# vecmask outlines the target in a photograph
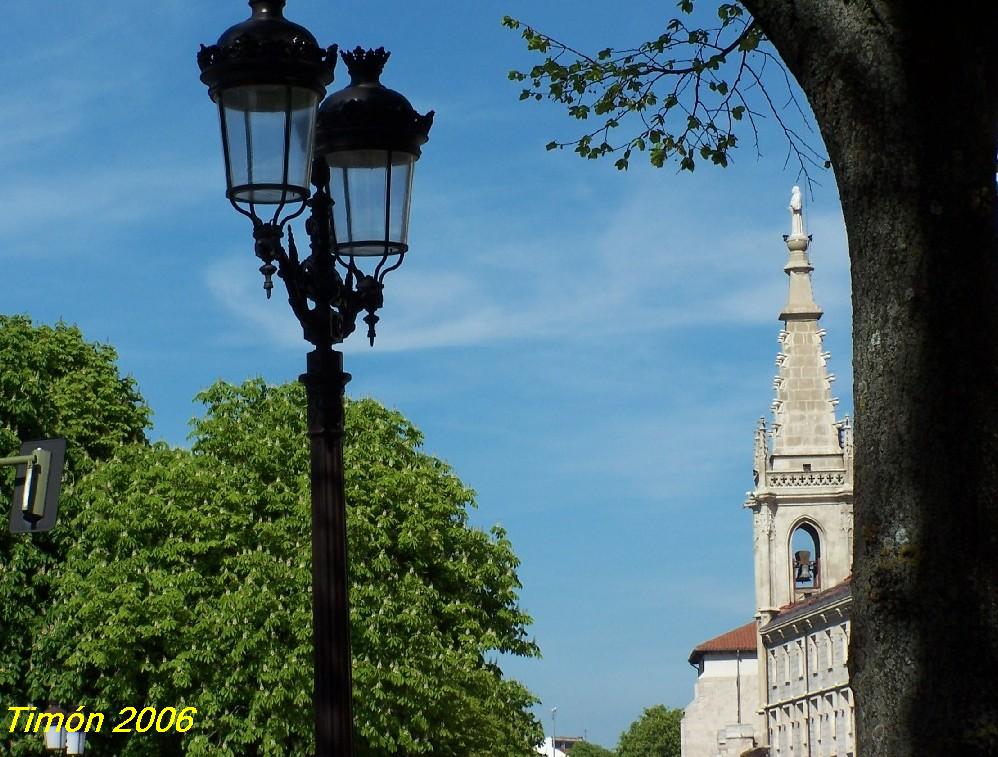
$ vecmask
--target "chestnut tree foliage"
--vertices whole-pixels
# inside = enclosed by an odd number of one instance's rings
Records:
[[[631,723],[620,735],[616,748],[612,750],[590,742],[581,742],[574,745],[571,750],[572,757],[680,757],[680,727],[683,711],[677,708],[668,708],[663,705],[655,705],[644,710],[641,716]]]
[[[617,757],[680,757],[680,723],[684,712],[677,708],[668,708],[663,705],[656,705],[644,710],[641,716],[636,720],[621,734],[616,751]]]
[[[35,326],[27,316],[0,316],[0,458],[18,454],[22,441],[63,436],[68,441],[62,503],[72,499],[77,483],[123,444],[142,444],[151,413],[131,378],[119,375],[112,346],[87,342],[77,328],[61,323],[54,326]],[[4,521],[0,530],[0,702],[5,707],[30,702],[26,681],[31,663],[30,646],[41,630],[41,616],[51,601],[53,581],[69,547],[69,533],[64,524],[48,533],[29,536],[9,534],[6,521],[14,477],[13,467],[0,469],[0,496]],[[0,732],[0,752],[5,751],[6,728]],[[66,505],[64,513],[72,513],[72,505]]]
[[[307,754],[312,751],[312,664],[309,467],[304,390],[298,383],[275,387],[253,379],[240,386],[218,383],[198,396],[206,411],[192,423],[191,450],[141,442],[147,413],[129,381],[123,381],[135,414],[134,433],[107,445],[108,459],[89,459],[64,492],[59,523],[51,538],[60,540],[58,554],[29,562],[20,553],[42,551],[43,539],[3,537],[4,703],[45,705],[49,700],[107,714],[105,727],[87,743],[88,755]],[[498,654],[539,655],[526,630],[530,620],[518,607],[517,559],[501,527],[486,532],[468,523],[475,496],[443,462],[421,451],[422,434],[402,416],[368,399],[347,403],[345,447],[351,574],[355,720],[359,755],[529,755],[542,736],[540,725],[528,711],[535,698],[518,682],[505,678],[496,661]],[[109,733],[124,706],[197,707],[193,728],[185,733]],[[7,732],[0,733],[0,752],[38,754],[39,737]],[[68,404],[90,414],[86,392]],[[113,369],[113,352],[89,346]],[[29,594],[44,599],[29,606],[14,600]],[[8,626],[13,606],[26,614]],[[95,407],[116,407],[102,394]]]
[[[572,757],[614,757],[615,752],[599,745],[589,742],[584,741],[573,745],[571,752]]]

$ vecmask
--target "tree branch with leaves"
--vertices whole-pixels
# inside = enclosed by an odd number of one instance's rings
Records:
[[[547,150],[571,148],[582,157],[594,160],[611,154],[618,169],[626,170],[634,151],[647,152],[651,163],[658,168],[675,161],[681,170],[693,171],[700,160],[726,167],[744,129],[750,132],[759,155],[759,119],[773,117],[789,144],[785,163],[797,163],[800,174],[811,180],[809,170],[829,165],[823,154],[808,141],[811,127],[792,80],[758,26],[738,3],[721,3],[717,9],[718,23],[709,28],[699,27],[691,18],[674,17],[665,24],[665,30],[656,38],[630,48],[605,48],[591,55],[507,15],[502,22],[508,29],[519,30],[529,49],[546,57],[528,71],[510,70],[509,80],[528,83],[520,92],[520,100],[549,100],[565,106],[570,116],[593,125],[576,139],[548,141]],[[681,0],[677,7],[687,17],[693,16],[693,0]],[[773,81],[767,72],[774,67],[778,73]],[[769,91],[778,86],[779,95]]]

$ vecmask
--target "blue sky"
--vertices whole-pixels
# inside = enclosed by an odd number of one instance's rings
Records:
[[[550,730],[550,707],[558,706],[558,733],[583,735],[607,745],[648,705],[686,706],[696,677],[685,660],[694,644],[749,620],[753,608],[750,516],[740,508],[751,480],[752,433],[759,416],[769,416],[779,311],[785,297],[787,204],[797,169],[785,167],[786,146],[769,121],[762,122],[759,159],[747,134],[729,169],[701,168],[691,175],[634,162],[629,172],[543,148],[550,139],[575,135],[577,126],[548,104],[521,103],[506,71],[534,64],[517,35],[499,26],[506,13],[591,50],[657,36],[672,9],[670,3],[630,2],[626,17],[605,3],[515,0],[404,2],[289,0],[288,13],[326,44],[384,46],[393,52],[384,79],[438,119],[416,171],[409,258],[389,279],[376,348],[357,337],[346,348],[352,395],[372,395],[410,417],[425,432],[428,450],[447,460],[479,495],[475,524],[504,524],[521,559],[522,599],[544,658],[504,663],[544,701],[537,710]],[[264,299],[247,222],[226,203],[216,114],[198,78],[195,51],[248,13],[241,0],[176,0],[43,3],[7,0],[4,27],[5,63],[0,70],[0,204],[5,212],[0,311],[76,322],[89,338],[111,342],[155,410],[153,437],[183,445],[195,392],[219,378],[237,382],[255,374],[283,383],[303,371],[306,346],[283,298]],[[851,412],[848,258],[834,178],[826,171],[807,202],[816,298],[823,308],[841,412]]]

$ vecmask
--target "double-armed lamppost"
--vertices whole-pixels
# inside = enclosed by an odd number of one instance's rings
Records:
[[[321,101],[333,77],[337,47],[321,48],[308,30],[283,18],[284,0],[249,0],[252,16],[223,33],[217,44],[200,49],[197,62],[220,117],[228,198],[235,209],[250,219],[266,295],[270,298],[275,273],[284,283],[292,309],[314,349],[307,355],[307,372],[300,377],[308,395],[308,431],[311,441],[312,551],[316,754],[325,757],[352,755],[351,670],[346,527],[342,455],[344,387],[350,377],[343,371],[342,353],[332,348],[353,332],[361,313],[373,346],[385,275],[399,267],[407,250],[408,221],[413,170],[432,123],[433,112],[420,116],[402,95],[383,86],[378,79],[390,53],[359,48],[341,55],[351,77],[350,85]],[[289,222],[305,212],[310,255],[300,258]]]

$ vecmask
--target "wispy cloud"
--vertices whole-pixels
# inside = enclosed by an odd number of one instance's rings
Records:
[[[496,218],[469,218],[437,213],[435,219],[447,218],[446,229],[438,219],[421,228],[414,249],[425,239],[438,239],[432,264],[415,251],[402,269],[391,277],[378,347],[387,351],[489,344],[500,340],[529,340],[609,338],[622,333],[655,332],[689,325],[772,322],[785,294],[785,282],[778,272],[783,263],[780,240],[772,228],[717,231],[683,224],[681,232],[664,210],[665,196],[638,185],[607,219],[594,219],[592,226],[561,227],[555,220],[543,230],[517,233],[497,226]],[[288,319],[275,319],[273,309],[265,306],[243,260],[237,275],[235,260],[222,260],[208,271],[208,286],[226,307],[282,345],[298,347],[301,331]],[[823,251],[837,248],[836,259],[844,260],[844,234],[832,214],[813,219],[812,227],[821,230]],[[818,290],[824,302],[846,300],[826,267]]]
[[[122,163],[117,165],[105,165],[87,172],[67,172],[55,177],[34,177],[0,187],[0,203],[7,217],[8,243],[0,248],[0,258],[20,256],[27,246],[36,254],[52,255],[76,254],[80,245],[92,247],[102,228],[114,228],[150,218],[161,218],[164,212],[176,211],[204,199],[214,186],[217,172],[203,165],[172,166],[168,172],[157,166],[146,166]]]
[[[636,506],[675,510],[684,508],[692,495],[702,496],[711,489],[711,482],[725,480],[732,469],[745,470],[745,486],[750,489],[751,479],[744,463],[750,456],[752,418],[745,410],[760,404],[757,388],[740,387],[736,384],[718,390],[713,401],[701,393],[686,391],[680,386],[678,390],[665,392],[659,405],[649,403],[643,410],[621,409],[615,413],[600,413],[581,437],[575,427],[560,435],[555,428],[549,432],[546,442],[549,448],[540,457],[558,467],[557,476],[581,480],[613,480],[618,497],[612,504],[616,507]],[[598,464],[592,459],[594,440],[613,440],[600,448]],[[733,421],[743,416],[743,434],[731,435]]]

